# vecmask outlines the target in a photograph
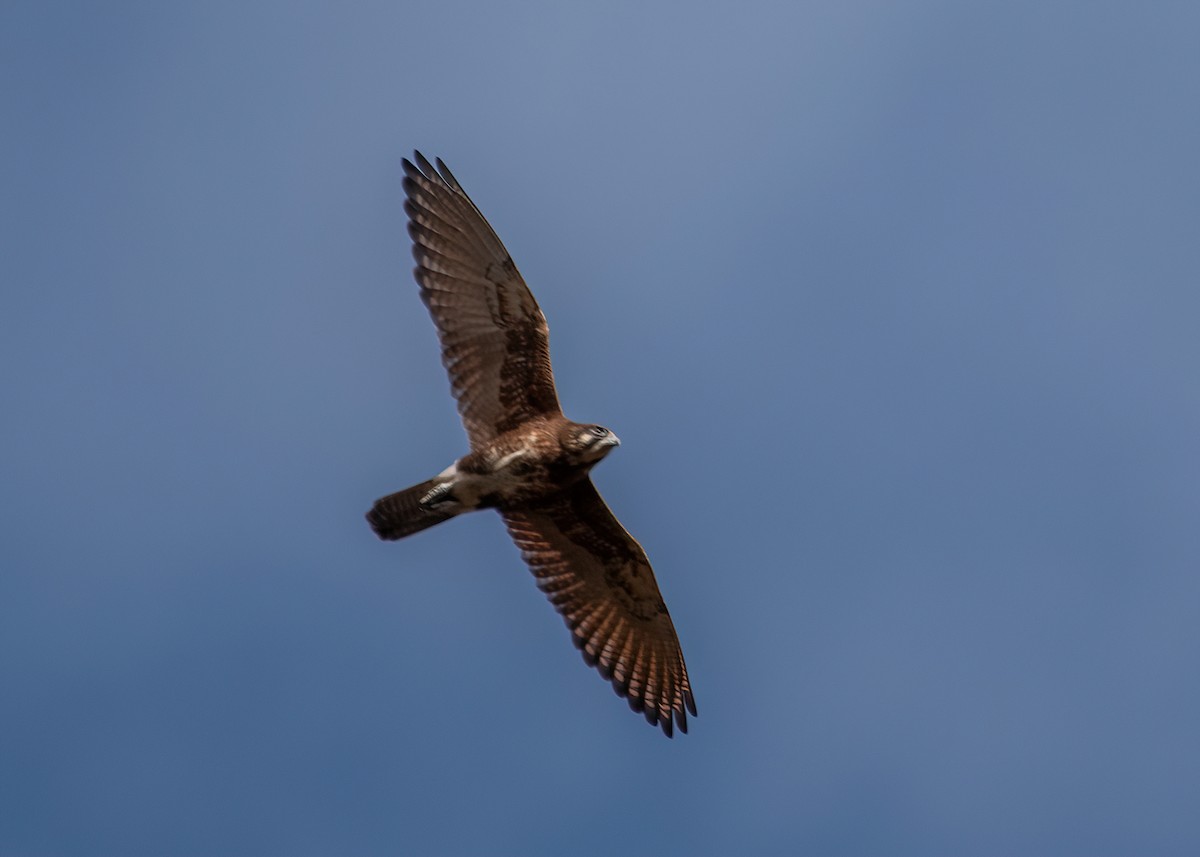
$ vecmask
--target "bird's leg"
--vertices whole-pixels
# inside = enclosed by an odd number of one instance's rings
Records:
[[[452,482],[444,482],[437,485],[423,496],[419,501],[419,505],[425,508],[433,508],[442,503],[453,501],[452,495]]]

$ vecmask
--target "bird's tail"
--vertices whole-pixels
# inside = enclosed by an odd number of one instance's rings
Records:
[[[397,540],[418,532],[455,516],[464,510],[456,503],[450,502],[437,505],[424,505],[420,502],[440,483],[438,479],[432,479],[378,499],[365,517],[374,531],[381,539]]]

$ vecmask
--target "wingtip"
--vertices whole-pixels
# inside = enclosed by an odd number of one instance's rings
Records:
[[[673,722],[672,718],[668,716],[660,721],[660,725],[665,736],[669,739],[674,739]]]
[[[421,179],[438,182],[453,190],[461,192],[461,186],[453,174],[440,157],[434,159],[432,163],[418,150],[414,149],[411,160],[406,157],[402,157],[402,163],[406,176],[413,180]]]
[[[436,166],[441,177],[448,185],[456,190],[460,190],[461,187],[457,180],[441,158],[436,158]]]
[[[414,150],[414,159],[417,166],[425,177],[431,178],[437,173],[433,166],[423,154],[419,150]]]

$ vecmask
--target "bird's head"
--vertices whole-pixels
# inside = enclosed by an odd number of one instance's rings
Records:
[[[567,427],[566,435],[563,439],[563,445],[566,452],[581,463],[594,464],[603,458],[614,448],[620,445],[619,438],[611,431],[605,427],[593,424],[572,424]]]

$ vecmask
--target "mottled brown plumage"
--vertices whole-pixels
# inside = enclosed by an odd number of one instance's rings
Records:
[[[540,415],[561,415],[550,363],[547,321],[497,235],[439,159],[440,174],[418,153],[414,154],[419,168],[405,159],[405,204],[421,296],[434,320],[442,347],[442,356],[472,449]]]
[[[546,320],[498,237],[440,159],[435,167],[417,152],[414,163],[404,160],[406,203],[418,285],[436,326],[452,388],[472,451],[433,479],[380,499],[366,516],[380,538],[399,539],[470,510],[496,508],[543,591],[563,617],[587,663],[596,667],[631,706],[671,737],[675,727],[687,732],[687,714],[697,712],[675,630],[644,551],[613,516],[589,478],[590,469],[620,442],[604,427],[572,422],[562,415],[552,375]]]

